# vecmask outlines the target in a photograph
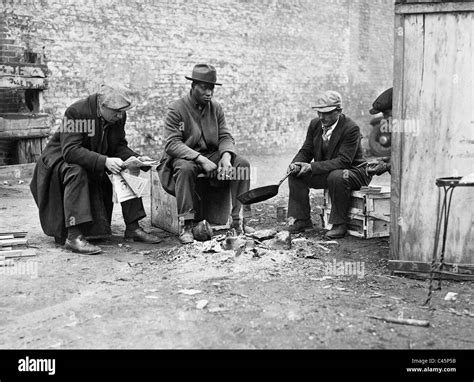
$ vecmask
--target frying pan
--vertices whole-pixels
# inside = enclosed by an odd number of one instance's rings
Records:
[[[276,185],[272,185],[256,188],[239,195],[237,198],[241,203],[246,205],[256,203],[272,198],[278,194],[279,187],[282,183],[291,173],[287,173],[281,181]]]

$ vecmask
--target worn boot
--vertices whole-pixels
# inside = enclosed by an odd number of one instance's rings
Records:
[[[181,243],[182,244],[186,244],[193,243],[194,239],[193,230],[193,221],[191,220],[185,220],[181,233],[179,235],[179,239]]]
[[[243,234],[243,233],[247,234],[251,234],[255,232],[255,229],[247,225],[247,221],[244,217],[244,219],[237,219],[233,220],[233,221],[230,228],[235,230],[237,235]]]
[[[310,219],[306,220],[297,219],[293,224],[292,224],[288,227],[288,231],[292,234],[295,234],[303,232],[314,227]]]
[[[334,224],[331,230],[326,233],[326,237],[333,239],[341,238],[345,236],[347,231],[347,224],[343,223],[344,224]]]

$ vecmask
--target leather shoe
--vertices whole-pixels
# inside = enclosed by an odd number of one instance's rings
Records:
[[[182,231],[179,235],[179,239],[182,245],[183,244],[188,244],[193,243],[194,239],[193,230],[193,226],[192,221],[185,221],[185,223]]]
[[[236,234],[239,235],[243,233],[247,234],[251,234],[257,231],[253,228],[247,225],[246,219],[237,219],[232,222],[230,229],[234,229],[236,230]]]
[[[70,240],[71,239],[66,239],[64,247],[76,253],[88,255],[93,255],[101,253],[102,251],[100,247],[90,244],[81,234],[75,238]]]
[[[303,232],[314,227],[313,226],[311,220],[304,220],[298,219],[300,220],[297,220],[292,224],[288,227],[288,231],[293,234],[295,234]]]
[[[345,224],[334,224],[331,230],[326,233],[326,237],[333,239],[335,239],[344,237],[347,231],[347,225]]]
[[[161,243],[162,239],[152,234],[146,232],[140,227],[134,230],[125,230],[124,238],[127,240],[131,240],[145,243],[152,244]]]

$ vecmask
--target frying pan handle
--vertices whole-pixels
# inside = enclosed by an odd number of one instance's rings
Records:
[[[289,171],[283,178],[283,180],[282,178],[278,184],[279,187],[283,182],[291,173]]]

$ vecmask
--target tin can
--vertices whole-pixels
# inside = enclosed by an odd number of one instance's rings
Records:
[[[277,222],[285,222],[287,217],[287,211],[286,207],[282,206],[278,206],[277,208],[276,219],[277,217]]]

